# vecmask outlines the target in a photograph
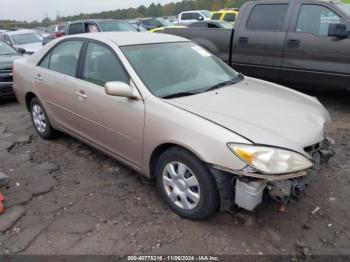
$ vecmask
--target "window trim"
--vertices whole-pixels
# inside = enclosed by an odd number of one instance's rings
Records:
[[[88,81],[83,78],[84,69],[85,67],[87,49],[90,42],[98,45],[100,45],[108,49],[114,56],[120,64],[122,69],[128,78],[129,80],[129,85],[132,78],[121,61],[119,57],[113,49],[112,47],[105,43],[97,40],[91,39],[84,39],[86,40],[82,48],[83,50],[84,51],[80,53],[80,58],[78,61],[78,65],[77,76],[76,78],[80,80],[93,85],[99,88],[101,88],[105,89],[105,87],[96,84]]]
[[[258,32],[287,32],[286,24],[287,25],[289,24],[289,20],[288,17],[291,11],[289,10],[293,7],[293,3],[285,2],[277,2],[275,3],[259,3],[253,4],[253,6],[250,10],[249,16],[246,18],[245,25],[245,30],[249,31]],[[271,6],[280,5],[286,5],[287,7],[287,9],[285,17],[282,25],[280,29],[276,30],[266,29],[253,29],[248,27],[248,23],[252,15],[253,10],[259,5],[262,5],[267,6],[267,5]]]
[[[86,41],[86,39],[82,38],[68,38],[70,39],[65,39],[61,41],[60,41],[50,48],[45,54],[39,61],[36,65],[36,67],[40,67],[40,68],[48,70],[70,77],[77,78],[79,69],[80,58],[82,54],[83,49]],[[41,66],[41,63],[45,60],[47,56],[50,56],[49,61],[49,67],[50,67],[51,60],[51,56],[54,49],[58,47],[60,45],[66,42],[70,42],[68,41],[78,41],[82,42],[82,44],[78,57],[78,59],[75,71],[75,75],[73,76],[68,75],[51,69],[50,68],[46,68]]]
[[[297,16],[291,32],[296,33],[303,34],[307,34],[312,35],[316,37],[322,38],[326,38],[330,37],[328,35],[324,36],[317,35],[313,33],[307,32],[300,32],[296,31],[298,24],[301,11],[303,6],[320,6],[330,10],[331,11],[337,15],[340,19],[340,21],[344,20],[343,16],[336,10],[334,10],[331,6],[321,3],[308,3],[304,2],[306,3],[300,3],[297,8]]]

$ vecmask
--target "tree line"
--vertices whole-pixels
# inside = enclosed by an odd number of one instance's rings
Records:
[[[55,20],[50,20],[49,18],[45,18],[41,21],[33,21],[29,22],[25,21],[7,20],[0,20],[0,29],[21,28],[26,28],[45,27],[55,23],[66,22],[84,19],[130,19],[146,17],[174,16],[179,14],[180,12],[185,11],[201,9],[212,10],[212,11],[224,8],[232,8],[234,7],[239,8],[244,3],[249,0],[183,0],[179,2],[174,2],[162,5],[153,3],[148,6],[140,5],[139,7],[135,8],[120,9],[87,14],[82,13],[78,15],[68,16],[57,16]]]

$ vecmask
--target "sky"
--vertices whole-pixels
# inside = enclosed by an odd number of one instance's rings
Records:
[[[28,21],[37,20],[41,21],[47,14],[52,20],[56,17],[58,11],[60,16],[73,15],[83,13],[89,13],[112,10],[133,7],[137,7],[141,5],[149,6],[152,2],[163,4],[176,1],[170,0],[0,0],[0,20],[8,19],[19,20],[26,20]]]

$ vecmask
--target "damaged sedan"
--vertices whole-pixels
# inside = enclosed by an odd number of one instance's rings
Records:
[[[320,165],[332,157],[331,140],[327,136],[327,128],[330,122],[330,115],[317,99],[279,85],[244,76],[236,72],[216,57],[189,40],[171,35],[126,32],[79,35],[61,38],[51,42],[32,56],[14,61],[14,90],[18,99],[29,110],[38,135],[45,139],[52,139],[58,131],[67,133],[100,150],[142,174],[154,179],[161,196],[173,211],[183,217],[196,220],[206,219],[217,211],[230,209],[234,204],[251,211],[261,203],[263,194],[269,194],[273,199],[285,203],[305,189],[317,175]]]

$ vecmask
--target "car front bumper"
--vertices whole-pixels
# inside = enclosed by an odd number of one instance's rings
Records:
[[[327,138],[311,148],[308,153],[312,156],[314,165],[310,169],[294,173],[278,175],[269,175],[258,173],[249,173],[242,171],[235,171],[226,169],[221,167],[213,166],[209,167],[216,181],[221,199],[221,210],[226,211],[230,210],[234,202],[237,204],[237,194],[235,195],[237,180],[240,180],[240,185],[245,182],[248,189],[252,181],[253,182],[263,182],[265,189],[260,191],[268,194],[273,199],[281,203],[287,203],[292,199],[296,199],[305,188],[308,187],[318,174],[321,166],[324,164],[328,163],[329,159],[335,155],[335,154],[332,148],[333,140]],[[251,199],[255,192],[247,192],[246,199]]]

